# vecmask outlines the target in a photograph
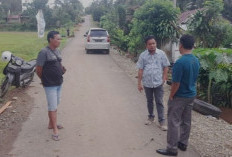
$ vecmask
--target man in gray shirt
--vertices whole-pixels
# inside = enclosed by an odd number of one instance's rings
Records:
[[[37,59],[37,65],[36,70],[37,74],[41,80],[42,82],[43,87],[44,87],[48,105],[48,110],[49,122],[48,127],[49,129],[53,129],[52,139],[56,141],[59,141],[58,130],[64,128],[60,125],[57,125],[57,109],[58,105],[60,102],[61,91],[61,87],[63,82],[63,78],[64,68],[61,63],[61,54],[59,50],[57,48],[59,47],[61,39],[59,32],[54,31],[50,31],[47,36],[48,44],[48,46],[42,49],[39,53]]]
[[[170,64],[164,52],[156,47],[156,41],[154,36],[149,36],[145,38],[145,42],[147,50],[146,50],[142,53],[141,54],[137,63],[137,68],[139,69],[138,74],[138,90],[141,92],[144,86],[147,100],[147,106],[149,115],[148,116],[148,121],[144,124],[148,125],[152,124],[154,122],[154,118],[153,107],[154,109],[153,98],[155,97],[156,106],[158,115],[158,119],[161,129],[165,131],[167,130],[167,128],[164,124],[165,121],[164,116],[163,95],[164,94],[163,89],[163,85],[164,83],[167,79],[168,67]]]

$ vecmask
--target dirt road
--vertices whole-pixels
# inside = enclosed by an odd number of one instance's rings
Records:
[[[85,22],[77,33],[75,38],[70,42],[63,51],[63,61],[68,70],[65,75],[62,93],[62,100],[58,110],[58,120],[65,128],[59,132],[61,138],[58,142],[51,140],[51,130],[46,129],[48,121],[46,101],[43,89],[38,78],[33,84],[34,88],[29,88],[28,93],[34,98],[34,107],[28,119],[23,125],[18,137],[13,146],[13,150],[7,156],[14,157],[155,157],[162,156],[158,154],[154,150],[166,147],[166,132],[161,131],[156,125],[148,126],[144,125],[147,113],[145,96],[137,91],[137,86],[115,62],[110,55],[98,54],[85,54],[84,45],[84,39],[83,35],[90,26],[90,21],[88,16]],[[183,152],[179,151],[179,157],[198,157],[199,155],[190,147],[187,152]]]

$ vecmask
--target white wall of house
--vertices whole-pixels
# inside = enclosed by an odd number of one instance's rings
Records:
[[[188,27],[187,29],[187,24],[180,24],[180,28],[181,28],[185,31],[187,31]]]
[[[179,43],[173,42],[172,45],[172,62],[175,63],[177,59],[179,59],[181,56],[179,49]]]
[[[181,55],[179,51],[179,43],[174,42],[170,41],[164,45],[161,49],[164,51],[165,51],[166,54],[170,62],[175,63],[176,60],[179,59],[179,58]]]

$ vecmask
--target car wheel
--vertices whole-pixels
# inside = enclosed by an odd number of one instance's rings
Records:
[[[106,50],[106,54],[109,54],[110,50]]]
[[[90,52],[90,50],[86,50],[86,54],[89,54]]]

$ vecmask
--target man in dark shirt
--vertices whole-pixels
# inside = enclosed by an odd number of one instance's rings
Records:
[[[61,63],[61,54],[59,50],[57,48],[59,47],[61,38],[59,32],[54,31],[50,31],[47,36],[48,44],[48,46],[42,49],[39,53],[37,59],[37,63],[36,72],[42,82],[42,84],[45,90],[48,106],[48,112],[49,122],[48,127],[49,129],[53,129],[52,139],[56,141],[59,141],[58,130],[64,128],[60,125],[57,125],[57,107],[60,102],[61,88],[63,81],[63,67]]]
[[[194,38],[190,35],[183,35],[180,39],[179,50],[182,56],[180,59],[178,59],[174,65],[172,73],[172,81],[171,92],[169,97],[168,106],[168,123],[167,144],[168,144],[166,149],[157,149],[157,153],[164,155],[172,156],[176,156],[178,152],[177,151],[178,148],[183,151],[186,151],[191,127],[191,113],[194,99],[196,95],[196,83],[199,71],[200,64],[197,58],[192,54],[192,50],[194,46]]]

